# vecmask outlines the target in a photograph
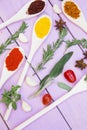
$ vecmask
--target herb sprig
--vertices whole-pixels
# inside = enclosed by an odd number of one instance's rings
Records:
[[[11,103],[13,108],[15,111],[17,108],[17,102],[21,99],[21,95],[17,93],[17,90],[21,87],[19,86],[12,86],[11,90],[9,91],[8,92],[5,88],[3,95],[2,93],[2,99],[0,101],[1,102],[3,103],[8,107]]]
[[[80,44],[83,48],[87,48],[87,40],[83,38],[81,40],[75,39],[71,41],[69,40],[65,41],[66,43],[66,50],[72,46]]]
[[[54,65],[54,66],[48,75],[47,75],[41,80],[40,84],[40,88],[33,94],[28,98],[30,98],[34,97],[40,94],[48,85],[49,83],[50,85],[50,81],[51,82],[58,76],[62,73],[64,67],[67,62],[71,57],[73,53],[74,52],[70,52],[66,54]]]
[[[2,43],[0,46],[0,54],[1,54],[5,51],[7,46],[14,43],[17,38],[18,38],[20,33],[24,33],[25,29],[28,27],[26,23],[24,22],[23,22],[18,31],[17,31],[10,37],[4,42],[6,43]]]
[[[44,66],[47,62],[53,58],[54,54],[56,51],[60,46],[62,42],[67,34],[67,29],[66,28],[62,28],[62,29],[59,33],[59,39],[57,39],[57,40],[54,44],[53,42],[53,46],[52,44],[47,45],[47,50],[43,49],[43,56],[41,61],[38,65],[36,69],[38,71],[42,70],[43,68],[44,70]]]

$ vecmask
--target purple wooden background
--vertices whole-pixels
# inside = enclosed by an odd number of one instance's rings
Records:
[[[87,130],[87,92],[85,92],[77,95],[69,99],[57,107],[49,112],[45,115],[31,124],[31,125],[27,126],[24,130]],[[22,94],[23,98],[32,106],[32,111],[28,113],[26,113],[21,110],[21,105],[19,101],[18,106],[18,107],[17,111],[13,111],[10,118],[7,122],[8,126],[12,129],[19,124],[37,112],[44,108],[43,104],[41,103],[41,99],[42,95],[39,97],[30,101],[27,100],[27,96],[36,89],[30,88],[27,86],[25,82],[23,83]],[[1,23],[9,18],[19,11],[18,10],[23,6],[23,5],[29,1],[30,0],[4,0],[0,0],[0,23]],[[60,19],[58,17],[53,11],[48,1],[47,2],[47,6],[45,12],[42,14],[47,14],[52,18],[53,24],[52,30],[49,36],[45,41],[41,47],[39,48],[32,61],[32,65],[35,67],[41,59],[42,53],[42,48],[46,48],[47,44],[51,43],[57,39],[58,37],[58,33],[59,32],[55,31],[54,24],[55,26],[55,20],[56,20]],[[71,84],[66,81],[63,76],[63,74],[62,74],[56,79],[57,83],[58,81],[62,81],[72,86],[73,87],[80,79],[83,75],[87,73],[87,70],[81,71],[78,69],[74,67],[75,61],[76,59],[80,59],[82,57],[82,53],[78,46],[77,46],[70,48],[68,51],[74,50],[74,55],[72,58],[65,67],[64,70],[72,68],[76,73],[77,78],[77,82],[75,84]],[[28,57],[29,50],[30,50],[32,30],[34,22],[35,22],[38,17],[36,17],[31,19],[25,20],[29,26],[25,33],[28,39],[28,43],[24,44],[17,41],[20,45],[25,51],[25,52]],[[65,44],[64,42],[60,49],[58,49],[54,56],[53,60],[46,64],[46,69],[45,70],[38,73],[39,77],[42,79],[50,70],[54,64],[63,54]],[[0,31],[0,44],[4,42],[8,37],[18,29],[22,22],[22,21],[13,24],[4,29]],[[79,28],[73,24],[69,21],[61,14],[61,15],[67,23],[68,26],[71,31],[76,38],[83,38],[83,37],[87,38],[87,34],[85,33]],[[49,86],[48,90],[52,96],[54,100],[55,100],[60,97],[66,93],[67,92],[59,88],[53,82],[53,84]],[[3,88],[9,89],[10,88],[12,84],[17,84],[18,79],[22,70],[23,66],[14,75],[14,76],[9,79],[5,84]],[[86,0],[74,0],[78,3],[82,10],[87,20],[87,7]],[[1,60],[0,61],[0,76],[1,74],[2,68],[5,56],[9,52],[5,52],[4,54],[0,56]],[[7,108],[2,104],[0,104],[0,111],[3,116]],[[5,130],[6,128],[1,119],[0,120],[0,130]],[[61,6],[61,1],[57,0],[52,0],[50,1],[54,4],[55,3]],[[30,67],[27,74],[27,75],[31,75],[34,73],[32,69]],[[72,39],[72,37],[69,33],[66,39]],[[10,45],[10,48],[17,46],[16,43],[14,45]],[[35,79],[39,82],[39,80],[35,75]],[[0,96],[3,91],[3,89],[0,92]],[[46,93],[45,91],[42,93]]]

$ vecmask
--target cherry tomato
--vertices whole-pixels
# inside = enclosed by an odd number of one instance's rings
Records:
[[[76,77],[74,72],[72,71],[74,70],[68,70],[64,72],[64,76],[68,81],[72,83],[76,81]]]
[[[44,105],[48,105],[52,102],[52,98],[50,94],[45,94],[42,99],[42,101]]]

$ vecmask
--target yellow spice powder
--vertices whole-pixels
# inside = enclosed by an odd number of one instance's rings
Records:
[[[50,27],[51,23],[49,18],[48,17],[44,17],[42,18],[36,23],[35,28],[35,32],[37,36],[37,37],[42,38],[43,38],[48,34]]]
[[[80,11],[75,3],[71,1],[67,1],[64,6],[64,9],[67,14],[73,18],[76,19],[80,16]]]

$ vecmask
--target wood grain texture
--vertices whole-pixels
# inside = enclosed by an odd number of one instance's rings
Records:
[[[24,129],[25,130],[54,130],[52,129],[59,130],[71,130],[65,121],[65,120],[66,119],[73,130],[87,130],[87,111],[86,113],[87,107],[87,99],[86,101],[87,96],[87,92],[84,92],[84,93],[77,95],[71,98],[65,102],[60,105],[59,107],[62,113],[65,117],[66,118],[64,119],[61,114],[56,108],[45,115],[41,118],[36,121]],[[17,0],[11,1],[13,0],[8,0],[8,2],[5,0],[1,0],[0,3],[0,16],[4,21],[6,20],[15,14],[28,0]],[[29,102],[35,110],[32,112],[28,114],[23,113],[22,110],[18,109],[18,111],[13,112],[9,121],[8,122],[9,126],[12,128],[16,126],[18,124],[26,119],[31,116],[38,111],[44,107],[42,106],[44,105],[40,104],[41,97],[37,99],[35,99]],[[46,48],[47,44],[53,42],[53,40],[54,38],[55,41],[58,36],[57,31],[56,33],[54,28],[53,26],[51,34],[49,37],[38,51],[38,53],[36,53],[34,59],[33,57],[32,65],[35,67],[41,59],[42,51],[43,47]],[[80,50],[78,47],[69,49],[75,51],[75,55],[76,55],[73,59],[72,65],[70,60],[69,64],[63,69],[65,70],[69,68],[73,68],[77,73],[76,74],[78,78],[77,79],[77,83],[83,75],[83,74],[87,73],[87,70],[81,71],[73,67],[74,65],[75,59],[81,58],[82,55]],[[29,27],[25,34],[28,38],[29,42],[26,46],[18,41],[18,42],[25,51],[26,55],[28,55],[31,43],[32,27],[37,18],[36,16],[36,18],[32,18],[32,20],[26,20],[27,24],[28,22]],[[86,34],[79,28],[66,19],[65,16],[62,15],[62,16],[67,23],[71,31],[75,36],[77,38],[87,37],[87,34]],[[55,100],[67,92],[59,88],[54,84],[52,84],[48,89],[48,90],[54,99]],[[57,59],[62,56],[62,53],[58,50],[55,55],[53,61],[47,64],[47,66],[51,66],[47,69],[45,69],[45,70],[38,73],[40,77],[41,78],[42,78],[49,72],[53,65],[53,62],[56,63]],[[56,18],[57,20],[59,19],[57,15],[55,15],[51,7],[47,1],[47,3],[48,5],[45,12],[52,17],[53,21],[53,24],[55,24],[54,21]],[[86,4],[82,5],[84,4],[82,3],[86,3],[86,0],[75,0],[80,6],[85,14],[86,20],[87,18],[87,16],[85,12],[86,12],[87,6]],[[11,25],[8,27],[11,32],[13,33],[18,29],[21,24],[21,22],[18,22],[18,23]],[[18,76],[15,75],[13,79],[11,78],[6,84],[5,83],[6,87],[11,84],[10,83],[15,84],[17,81],[17,76],[18,78],[20,73],[22,69],[21,67],[21,69],[18,73]],[[8,31],[6,30],[2,30],[2,37],[0,37],[1,41],[5,42],[4,41],[4,39],[10,35]],[[73,87],[76,83],[74,84],[69,84],[64,78],[62,73],[57,79],[56,82],[61,81],[63,81]],[[29,95],[32,90],[29,90],[25,83],[24,82],[24,86],[26,87],[26,91],[23,87],[22,91],[27,94],[22,96],[25,98]],[[30,68],[28,72],[28,75],[30,75],[33,73],[35,73]],[[60,6],[60,2],[57,1],[59,0],[50,1],[53,3],[58,3]],[[4,111],[2,110],[3,106],[1,104],[1,111],[3,115],[4,113],[6,108],[4,108]],[[68,36],[67,35],[66,39],[68,38],[72,39],[71,35],[69,33]],[[2,66],[3,62],[3,58],[2,58],[1,57],[2,64],[1,62],[0,66]],[[61,46],[63,47],[59,50],[63,51],[64,50],[64,46]],[[18,112],[21,116],[19,117],[17,117]],[[0,125],[0,129],[2,129],[3,126]],[[16,121],[14,119],[20,119]],[[19,104],[18,103],[20,109],[20,102]],[[4,53],[3,57],[5,56],[5,54]],[[35,77],[37,80],[38,81],[37,77]],[[16,79],[14,82],[14,78]],[[38,109],[38,105],[39,103],[39,107]],[[14,45],[10,46],[13,47]],[[37,61],[35,60],[38,59]],[[29,93],[28,90],[30,91]],[[0,122],[1,124],[1,119]],[[54,35],[55,33],[55,37]],[[58,58],[57,57],[58,54]],[[35,107],[36,105],[36,109]]]

